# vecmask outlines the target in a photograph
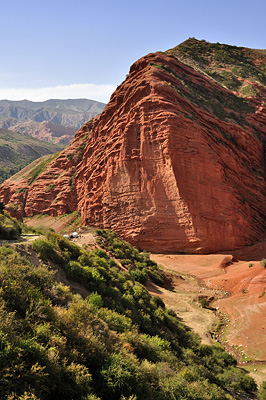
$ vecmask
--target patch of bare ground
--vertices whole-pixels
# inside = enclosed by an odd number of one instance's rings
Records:
[[[198,288],[189,281],[187,287],[181,282],[176,281],[173,297],[169,297],[167,292],[161,291],[160,295],[167,305],[179,312],[180,305],[187,297],[188,309],[191,309],[192,292],[195,299],[204,291],[206,294],[213,293],[214,300],[212,304],[216,315],[220,317],[223,324],[217,339],[225,346],[227,350],[235,355],[239,364],[245,367],[249,366],[252,375],[259,384],[265,379],[266,365],[266,270],[260,261],[266,254],[266,241],[228,254],[192,255],[179,255],[152,254],[151,258],[166,270],[177,275],[181,273],[191,275],[199,282]],[[204,340],[210,330],[210,323],[208,319],[204,319],[204,309],[197,309],[192,300],[193,312],[186,318],[186,313],[182,314],[182,320],[199,334]],[[199,327],[201,322],[204,327]],[[217,318],[214,314],[212,318]]]
[[[214,337],[216,328],[219,323],[219,318],[210,310],[202,307],[199,301],[199,296],[205,299],[212,298],[216,293],[211,289],[207,289],[204,283],[199,282],[197,278],[187,274],[177,274],[172,272],[170,273],[171,279],[171,290],[160,287],[151,282],[146,285],[147,289],[151,295],[156,295],[162,298],[167,307],[174,311],[179,319],[195,331],[201,338],[203,343],[208,344],[213,344],[215,341]]]
[[[55,232],[62,234],[70,234],[75,231],[77,231],[79,235],[78,238],[70,239],[75,243],[81,246],[87,246],[88,250],[92,250],[96,247],[95,232],[95,228],[91,227],[79,227],[79,219],[71,214],[67,214],[62,216],[54,217],[47,215],[41,214],[29,218],[25,218],[23,222],[28,225],[36,228],[40,227],[49,227],[55,230]]]
[[[207,287],[203,277],[219,274],[224,275],[224,270],[220,266],[226,255],[215,254],[209,256],[177,254],[151,254],[151,259],[157,263],[172,276],[174,291],[170,292],[159,288],[160,293],[156,293],[163,299],[167,307],[171,308],[176,312],[178,317],[186,324],[194,330],[201,338],[203,343],[212,344],[215,342],[215,333],[221,319],[210,309],[202,307],[199,298],[209,300],[224,296],[225,292],[221,292],[219,289]],[[213,265],[217,265],[217,270],[213,271]],[[197,274],[200,267],[201,274]]]
[[[30,217],[24,218],[23,222],[27,225],[32,226],[36,228],[41,226],[48,227],[49,227],[55,230],[56,232],[61,233],[65,233],[70,232],[72,228],[76,228],[75,222],[75,218],[73,218],[73,214],[67,214],[62,216],[54,217],[44,214],[40,214],[32,217]]]
[[[256,382],[258,385],[259,386],[265,381],[266,377],[266,366],[263,364],[249,363],[251,364],[247,364],[244,368]]]

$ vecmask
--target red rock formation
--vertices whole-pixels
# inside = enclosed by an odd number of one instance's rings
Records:
[[[88,122],[77,132],[73,141],[68,147],[58,155],[49,156],[45,156],[37,160],[9,179],[4,182],[1,187],[1,197],[7,206],[6,208],[12,216],[21,219],[25,216],[32,216],[41,213],[47,213],[53,216],[61,215],[75,211],[77,208],[77,195],[75,183],[76,172],[76,168],[82,159],[87,136],[91,126],[91,122]]]
[[[72,144],[34,181],[23,200],[24,215],[32,215],[42,212],[56,216],[79,208],[83,223],[112,229],[138,247],[159,252],[211,252],[219,250],[232,250],[260,239],[264,233],[265,209],[265,146],[266,108],[257,99],[250,99],[250,104],[214,82],[208,77],[185,65],[172,56],[155,52],[134,63],[127,78],[117,89],[102,114],[78,131]],[[10,179],[1,186],[1,197],[11,205],[20,201],[14,194],[16,185]]]

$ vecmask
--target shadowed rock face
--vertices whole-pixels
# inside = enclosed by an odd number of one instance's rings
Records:
[[[254,242],[264,235],[266,206],[265,173],[266,113],[263,95],[244,99],[219,84],[205,74],[190,67],[179,61],[175,56],[163,53],[155,53],[147,56],[134,63],[127,78],[116,90],[101,115],[78,131],[72,144],[46,167],[45,171],[28,187],[29,176],[8,180],[1,186],[1,195],[11,211],[22,217],[44,212],[54,216],[80,209],[83,223],[112,229],[138,247],[159,252],[211,252],[221,250],[231,250]],[[18,187],[25,187],[25,192],[16,193]]]

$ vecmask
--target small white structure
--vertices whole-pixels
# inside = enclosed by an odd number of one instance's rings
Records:
[[[78,233],[76,232],[74,232],[70,234],[70,238],[78,238]]]

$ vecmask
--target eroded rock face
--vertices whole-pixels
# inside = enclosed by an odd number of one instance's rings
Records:
[[[73,141],[67,148],[58,155],[45,156],[35,161],[1,185],[1,197],[6,204],[6,208],[12,216],[21,219],[26,216],[31,216],[42,213],[46,213],[53,216],[57,216],[72,212],[77,209],[77,195],[75,182],[77,170],[77,165],[81,162],[88,135],[92,125],[89,121],[77,132]]]
[[[138,247],[156,252],[212,252],[220,250],[231,250],[254,242],[263,236],[266,210],[265,169],[266,109],[259,99],[241,99],[206,76],[185,65],[172,56],[161,53],[155,53],[142,58],[133,65],[127,78],[117,89],[102,114],[78,131],[72,144],[60,154],[32,184],[28,190],[26,180],[16,184],[27,190],[23,199],[23,205],[19,206],[20,215],[32,215],[43,212],[53,215],[60,215],[78,208],[81,213],[83,223],[112,229]],[[15,194],[16,182],[9,180],[2,185],[0,194],[10,209],[21,200]]]

